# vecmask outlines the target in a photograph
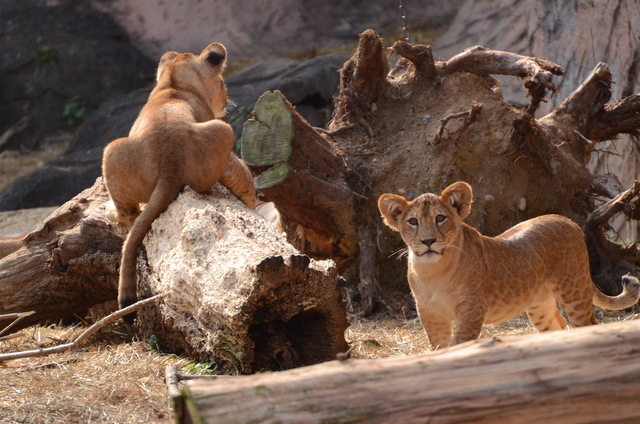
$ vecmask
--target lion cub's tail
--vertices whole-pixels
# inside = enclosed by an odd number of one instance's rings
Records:
[[[178,195],[182,187],[174,181],[158,181],[151,195],[149,201],[135,221],[124,243],[120,269],[118,296],[119,307],[123,308],[137,302],[137,249],[141,244],[144,238],[149,231],[154,220],[163,212],[167,209],[169,205]],[[134,315],[130,315],[124,318],[129,323],[133,322]]]
[[[616,296],[608,296],[603,293],[594,285],[593,303],[600,307],[611,310],[621,310],[635,305],[640,299],[640,283],[636,277],[629,275],[622,276],[623,288],[623,292]]]

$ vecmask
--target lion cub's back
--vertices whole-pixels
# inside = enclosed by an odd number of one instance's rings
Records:
[[[525,254],[536,256],[544,262],[544,266],[553,272],[553,268],[559,267],[565,271],[569,268],[574,269],[588,269],[588,255],[583,233],[579,226],[571,220],[563,216],[554,214],[547,214],[525,221],[509,229],[495,238],[508,241],[515,248]]]

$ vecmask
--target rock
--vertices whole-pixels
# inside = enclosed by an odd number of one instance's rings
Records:
[[[7,149],[33,150],[45,144],[48,138],[57,136],[61,132],[74,130],[93,110],[110,97],[130,92],[147,84],[154,75],[155,64],[131,46],[126,35],[109,17],[69,6],[46,7],[35,1],[28,2],[8,2],[0,8],[0,21],[3,22],[0,40],[0,151]],[[13,127],[13,132],[6,132]]]
[[[266,58],[304,53],[313,53],[322,48],[356,44],[359,33],[371,27],[386,36],[395,37],[400,35],[402,22],[398,10],[398,0],[352,0],[347,2],[338,0],[321,1],[311,0],[237,0],[231,1],[221,0],[174,2],[159,2],[155,0],[88,0],[90,5],[113,17],[129,34],[134,45],[151,56],[156,56],[168,50],[183,51],[198,51],[213,41],[221,42],[228,48],[231,59]],[[404,0],[408,25],[424,31],[431,28],[443,26],[452,19],[463,0]]]
[[[348,56],[334,55],[325,55],[303,62],[290,59],[278,59],[262,62],[240,71],[226,79],[229,98],[238,104],[237,108],[231,112],[230,119],[238,137],[241,133],[243,123],[249,116],[257,99],[266,91],[277,90],[281,91],[290,102],[295,105],[297,110],[312,126],[322,126],[328,122],[333,111],[333,96],[338,93],[339,75],[338,71],[348,59]]]
[[[139,111],[146,102],[148,95],[148,89],[141,89],[130,94],[116,97],[106,102],[95,111],[77,131],[66,154],[49,162],[42,167],[9,185],[0,192],[0,211],[4,211],[60,205],[94,183],[95,179],[101,175],[101,159],[104,146],[113,139],[127,135]]]

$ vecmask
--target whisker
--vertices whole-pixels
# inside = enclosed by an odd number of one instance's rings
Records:
[[[395,255],[397,256],[396,258],[397,260],[401,260],[404,257],[408,256],[408,248],[406,247],[402,247],[404,248],[400,248],[394,251],[388,256],[389,258]]]

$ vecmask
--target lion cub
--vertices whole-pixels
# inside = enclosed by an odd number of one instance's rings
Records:
[[[575,326],[597,324],[592,307],[593,303],[604,308],[618,310],[633,306],[640,297],[640,286],[634,278],[627,279],[623,293],[615,297],[606,296],[597,289],[590,276],[587,250],[582,231],[577,224],[560,215],[545,215],[521,223],[495,237],[486,237],[462,221],[470,212],[472,189],[466,182],[458,182],[449,186],[439,195],[426,193],[411,201],[395,194],[383,194],[379,199],[378,206],[386,224],[400,233],[408,248],[408,280],[415,299],[419,316],[433,347],[443,347],[477,339],[483,324],[499,323],[526,311],[538,331],[558,330],[566,328],[566,321],[557,309],[556,301],[562,306]],[[452,323],[456,324],[452,339]]]
[[[227,102],[226,89],[221,75],[226,62],[226,50],[222,44],[212,43],[199,54],[168,52],[161,57],[157,72],[157,83],[133,125],[128,137],[117,139],[108,144],[104,151],[102,167],[106,186],[116,209],[110,218],[130,225],[131,229],[124,243],[120,272],[118,301],[121,308],[137,301],[136,251],[156,218],[164,211],[186,185],[199,192],[207,192],[218,180],[230,189],[253,210],[256,205],[255,188],[250,171],[232,152],[234,136],[231,126],[219,119],[225,116]],[[141,213],[140,203],[147,203]]]

